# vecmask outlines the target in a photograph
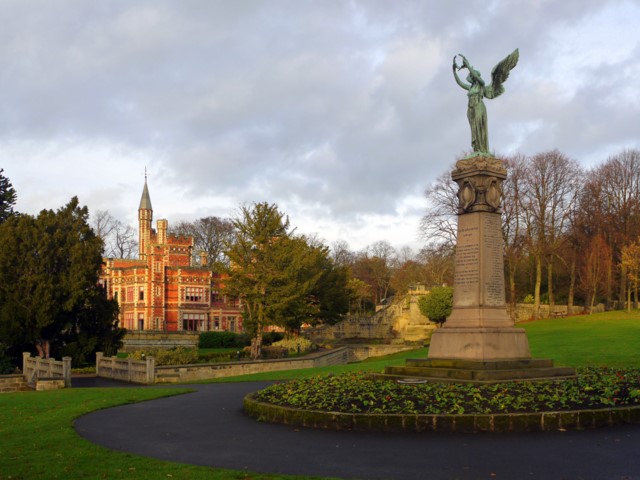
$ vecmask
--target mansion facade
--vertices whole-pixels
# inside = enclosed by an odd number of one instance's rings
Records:
[[[156,230],[152,228],[153,213],[146,178],[138,211],[139,229],[139,259],[125,259],[105,258],[100,280],[107,292],[108,297],[118,301],[120,326],[130,330],[183,331],[222,331],[243,332],[241,307],[238,301],[229,301],[219,292],[221,278],[207,267],[206,253],[199,254],[199,265],[195,262],[193,253],[194,241],[192,237],[175,236],[168,233],[168,221],[164,219],[157,220]]]

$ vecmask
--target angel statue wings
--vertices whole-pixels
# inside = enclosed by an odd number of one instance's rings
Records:
[[[492,99],[497,97],[504,92],[503,84],[507,79],[511,70],[517,65],[520,50],[516,49],[493,68],[491,74],[491,84],[487,86],[481,76],[480,72],[474,69],[465,56],[460,54],[453,57],[453,72],[456,82],[463,88],[468,91],[468,109],[467,116],[471,128],[472,146],[474,152],[480,152],[489,153],[487,116],[483,98]],[[459,77],[457,72],[465,68],[469,72],[466,78],[468,83],[463,82]],[[462,58],[462,64],[458,66],[456,60],[458,56]]]

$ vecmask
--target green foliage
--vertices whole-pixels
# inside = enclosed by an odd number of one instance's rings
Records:
[[[0,167],[0,224],[1,224],[14,214],[13,208],[17,200],[17,194],[9,179],[2,174],[4,170]]]
[[[291,353],[297,353],[299,348],[301,352],[309,351],[313,348],[313,343],[309,340],[303,337],[299,337],[297,338],[290,338],[281,340],[272,344],[272,346],[277,347],[283,348],[287,350]]]
[[[421,313],[431,321],[441,326],[452,312],[453,300],[453,288],[449,287],[433,287],[427,295],[418,298],[418,306]]]
[[[215,332],[204,332],[200,334],[198,348],[241,348],[250,345],[250,338],[248,335],[225,331],[219,331]]]
[[[228,362],[246,359],[249,357],[249,352],[244,348],[239,349],[225,349],[222,351],[199,352],[198,363],[205,363]]]
[[[179,347],[171,349],[154,349],[138,350],[129,354],[129,358],[136,360],[142,360],[150,356],[154,357],[156,366],[169,365],[185,365],[198,363],[199,359],[197,350],[191,349],[187,349],[183,347]]]
[[[578,381],[509,382],[487,385],[423,383],[407,385],[385,380],[375,380],[362,373],[358,373],[307,378],[272,386],[258,393],[258,400],[288,407],[344,413],[435,414],[478,414],[553,411],[602,408],[606,407],[640,405],[640,369],[620,370],[594,367],[580,369]]]
[[[523,303],[528,304],[534,304],[534,300],[535,301],[533,294],[529,294],[525,296],[523,300]]]
[[[98,281],[102,260],[102,242],[94,233],[88,223],[88,209],[80,206],[76,197],[58,211],[42,210],[37,217],[26,215],[13,216],[0,225],[0,328],[0,337],[6,342],[13,357],[19,357],[22,351],[33,351],[34,344],[51,345],[51,356],[72,355],[74,364],[79,365],[88,362],[96,351],[114,354],[125,331],[117,327],[117,302],[108,299]]]
[[[12,374],[16,371],[16,366],[14,363],[13,359],[8,356],[5,351],[5,348],[0,343],[0,375]]]
[[[281,340],[285,337],[283,332],[274,331],[270,331],[268,332],[263,333],[263,345],[270,345],[274,343]]]
[[[287,217],[279,211],[275,204],[257,203],[250,207],[242,207],[240,217],[234,220],[235,236],[225,252],[230,261],[229,278],[224,282],[227,295],[242,299],[244,308],[244,327],[253,338],[252,357],[257,358],[260,353],[263,332],[268,325],[280,326],[291,332],[298,331],[303,323],[319,320],[334,321],[348,309],[348,296],[346,290],[346,271],[335,268],[329,257],[327,248],[291,234]]]

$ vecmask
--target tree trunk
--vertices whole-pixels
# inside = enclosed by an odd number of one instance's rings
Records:
[[[262,332],[260,329],[256,334],[251,341],[251,359],[255,360],[259,359],[261,354],[262,338]]]
[[[620,275],[619,296],[620,301],[623,302],[626,297],[627,299],[627,290],[628,292],[627,283],[627,269],[626,267],[623,263],[620,267],[621,271]]]
[[[574,296],[575,284],[576,264],[576,260],[574,255],[571,262],[570,273],[570,283],[568,296],[567,309],[567,314],[570,315],[573,313],[573,308]]]
[[[596,294],[596,288],[594,288],[592,292],[590,302],[590,306],[589,313],[591,314],[593,313],[595,300]]]
[[[515,269],[510,268],[509,271],[509,286],[510,296],[509,298],[510,302],[514,308],[515,310],[516,304],[516,286],[515,273]]]
[[[551,259],[550,259],[547,264],[548,289],[549,307],[549,312],[551,316],[555,308],[555,303],[553,289],[553,263]]]
[[[631,310],[631,289],[627,289],[627,310],[630,314]]]
[[[540,316],[540,292],[541,288],[542,266],[542,259],[539,254],[536,258],[536,274],[534,294],[534,306],[533,319],[538,320]]]

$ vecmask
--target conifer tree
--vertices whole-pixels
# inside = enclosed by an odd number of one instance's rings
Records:
[[[74,197],[67,205],[56,211],[43,209],[37,217],[26,215],[14,216],[0,226],[0,325],[0,337],[11,347],[14,356],[28,345],[35,346],[41,356],[72,355],[75,364],[83,363],[87,357],[99,349],[106,352],[114,352],[122,335],[122,330],[117,328],[117,303],[107,299],[104,291],[98,282],[102,259],[102,242],[88,225],[88,208],[79,206],[78,199]]]
[[[9,217],[15,213],[13,208],[17,200],[17,194],[9,179],[2,174],[4,170],[0,167],[0,225],[9,218]]]

